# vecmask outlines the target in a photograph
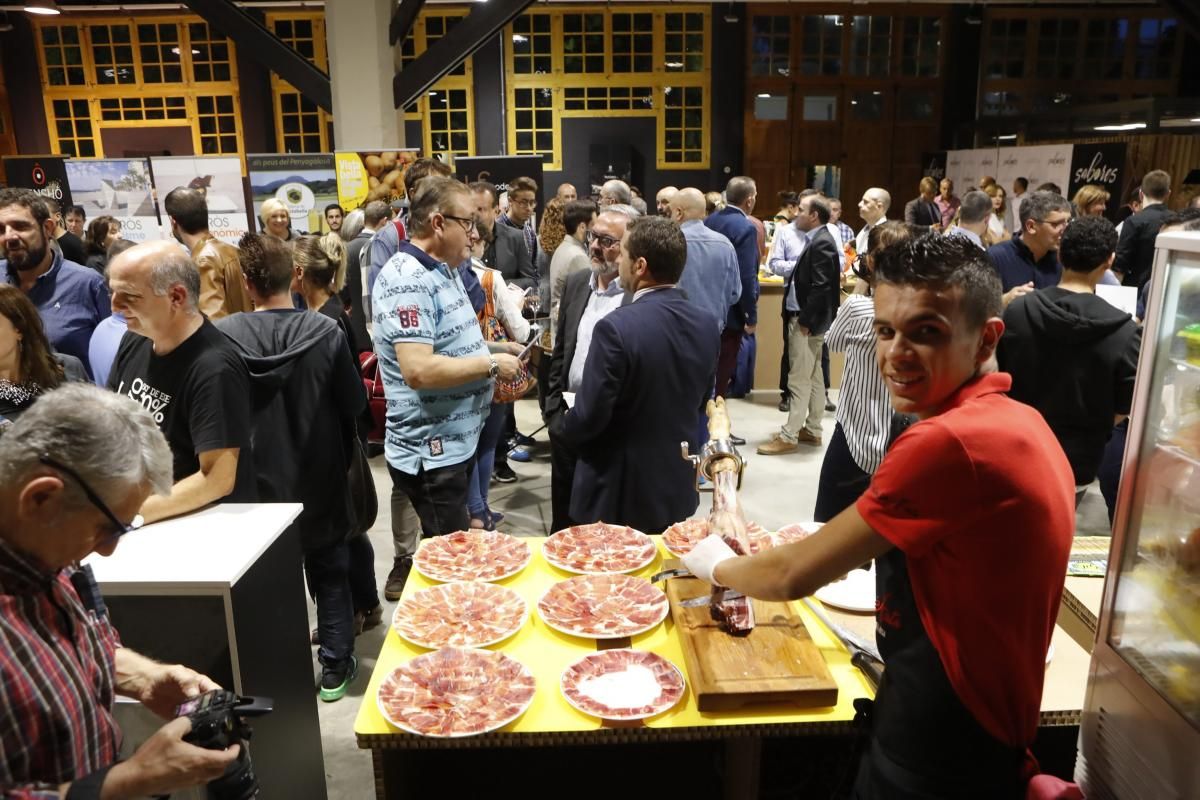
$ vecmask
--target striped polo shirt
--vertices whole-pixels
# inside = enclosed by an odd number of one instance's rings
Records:
[[[408,242],[401,242],[397,253],[382,267],[372,291],[375,348],[382,373],[387,404],[385,450],[386,461],[394,468],[409,475],[461,463],[474,456],[482,425],[489,409],[494,385],[490,378],[476,379],[451,388],[414,390],[404,381],[395,352],[395,344],[414,343],[432,345],[434,354],[451,358],[487,356],[488,352],[478,320],[457,272]]]

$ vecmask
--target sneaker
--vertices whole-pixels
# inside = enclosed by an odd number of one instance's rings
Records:
[[[518,477],[509,465],[505,464],[497,465],[493,473],[493,479],[501,483],[509,483],[516,482]]]
[[[495,511],[489,508],[488,513],[490,516],[493,526],[501,523],[506,516],[501,512]]]
[[[820,436],[815,436],[804,429],[801,429],[797,435],[797,442],[799,443],[817,447],[821,446],[822,440]]]
[[[522,446],[520,446],[511,450],[508,454],[508,458],[519,463],[527,463],[532,460],[532,456],[528,449]]]
[[[529,447],[535,444],[536,440],[532,437],[517,432],[513,438],[516,445],[525,447]]]
[[[348,662],[336,667],[323,667],[319,696],[322,701],[331,702],[341,699],[346,693],[350,684],[357,675],[358,662],[356,656],[351,656]]]
[[[393,567],[386,580],[384,592],[385,599],[389,601],[395,601],[400,599],[402,593],[408,577],[412,568],[412,556],[402,556],[395,558]]]
[[[778,411],[786,413],[790,412],[790,397],[782,399],[778,405]]]
[[[776,455],[792,453],[798,451],[798,445],[794,442],[790,442],[784,439],[778,434],[767,442],[757,448],[757,453],[761,455]]]

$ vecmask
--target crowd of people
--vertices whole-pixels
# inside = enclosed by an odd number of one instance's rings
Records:
[[[0,588],[35,598],[4,618],[9,653],[36,642],[39,658],[4,665],[3,699],[34,695],[59,673],[92,673],[99,691],[78,701],[93,730],[85,748],[62,747],[51,759],[7,760],[0,786],[108,779],[112,693],[127,693],[159,710],[212,684],[206,677],[131,654],[86,602],[90,577],[76,562],[90,551],[109,553],[124,532],[221,502],[303,502],[294,526],[316,607],[320,697],[339,700],[357,673],[354,636],[384,619],[359,476],[369,438],[380,438],[391,483],[392,567],[382,586],[385,600],[400,598],[421,538],[470,529],[495,530],[505,516],[488,501],[490,484],[518,480],[509,462],[528,460],[531,440],[517,432],[512,404],[535,393],[551,446],[551,530],[604,520],[655,533],[696,513],[694,469],[678,457],[678,442],[703,443],[707,400],[728,395],[740,352],[757,329],[760,274],[783,278],[782,425],[757,451],[773,457],[824,444],[824,414],[836,413],[812,514],[827,526],[819,537],[740,560],[714,536],[688,559],[694,574],[759,598],[798,597],[874,557],[889,592],[888,672],[875,709],[875,738],[858,780],[864,797],[922,785],[930,777],[975,786],[980,762],[999,788],[1019,781],[1036,719],[1042,662],[1061,588],[1076,502],[1096,477],[1111,508],[1137,367],[1142,322],[1096,296],[1096,285],[1113,281],[1145,292],[1160,229],[1200,230],[1200,208],[1168,212],[1171,177],[1156,169],[1142,178],[1136,210],[1116,228],[1103,214],[1110,195],[1086,186],[1070,202],[1054,187],[1014,180],[1011,197],[989,177],[959,198],[950,180],[923,179],[901,222],[890,220],[891,192],[872,186],[858,203],[860,231],[841,221],[841,202],[814,189],[784,193],[772,221],[756,218],[757,187],[752,177],[734,176],[717,196],[698,187],[662,187],[651,210],[625,181],[607,180],[591,200],[563,183],[537,222],[539,187],[531,178],[463,184],[437,159],[420,159],[404,175],[407,203],[324,208],[325,236],[293,233],[286,208],[264,202],[261,229],[232,246],[211,235],[204,191],[178,188],[163,198],[173,240],[132,245],[109,216],[86,223],[78,206],[66,214],[29,190],[0,189],[5,277],[0,298]],[[145,745],[187,764],[171,771],[136,755],[111,780],[147,793],[194,783],[228,763],[229,752],[197,756],[174,722]],[[54,606],[87,622],[87,650],[73,655],[35,631]],[[836,406],[829,396],[829,350],[847,354]],[[370,403],[361,374],[369,362],[379,371],[385,402]],[[1004,631],[1010,645],[1002,655],[963,625]],[[0,727],[4,753],[23,751],[27,735]],[[44,710],[46,729],[74,731],[81,722]],[[1025,605],[1018,614],[996,597],[1019,584]],[[65,530],[60,543],[35,533],[50,522]]]

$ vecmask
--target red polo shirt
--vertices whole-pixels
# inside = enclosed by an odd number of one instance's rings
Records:
[[[1074,485],[1071,468],[1053,433],[1037,411],[1004,395],[1011,387],[1010,375],[999,373],[981,377],[958,390],[941,414],[913,425],[895,443],[855,507],[870,526],[905,553],[916,606],[957,697],[989,734],[1015,748],[1032,743],[1037,727],[1047,651],[1055,625],[1074,528]]]

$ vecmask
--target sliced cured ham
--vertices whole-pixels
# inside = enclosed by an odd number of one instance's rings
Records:
[[[652,629],[664,620],[670,610],[667,596],[646,579],[617,574],[580,576],[556,583],[546,592],[538,603],[538,613],[548,626],[563,633],[589,638],[606,639],[632,636]]]
[[[393,627],[399,636],[418,646],[433,649],[449,646],[472,647],[486,647],[502,641],[515,634],[523,625],[528,613],[527,605],[523,598],[510,588],[482,582],[457,582],[432,587],[416,593],[398,604],[393,619]]]
[[[613,649],[587,655],[565,669],[560,679],[560,688],[567,702],[583,713],[609,720],[636,720],[660,714],[674,706],[685,693],[685,681],[679,669],[668,660],[654,653],[629,649]]]
[[[414,566],[420,574],[431,580],[441,582],[468,581],[497,581],[519,573],[529,562],[532,554],[527,543],[513,536],[495,531],[472,530],[457,532],[427,539],[418,550],[413,560]]]
[[[396,668],[380,685],[377,702],[381,714],[395,727],[418,735],[447,738],[477,735],[500,728],[516,719],[527,709],[534,695],[535,682],[532,674],[523,664],[499,652],[448,647],[413,659]]]
[[[678,557],[684,556],[711,532],[708,519],[690,519],[674,524],[665,530],[662,537],[664,545],[670,553]],[[746,533],[749,538],[752,552],[771,547],[770,532],[757,523],[749,522],[746,526]]]
[[[823,523],[817,522],[803,522],[790,524],[782,527],[772,535],[773,545],[777,546],[801,540],[815,533],[822,527]]]
[[[629,527],[598,522],[593,524],[576,526],[559,531],[547,538],[543,546],[543,554],[549,564],[569,572],[589,574],[633,572],[650,564],[655,559],[656,549],[650,537]]]

